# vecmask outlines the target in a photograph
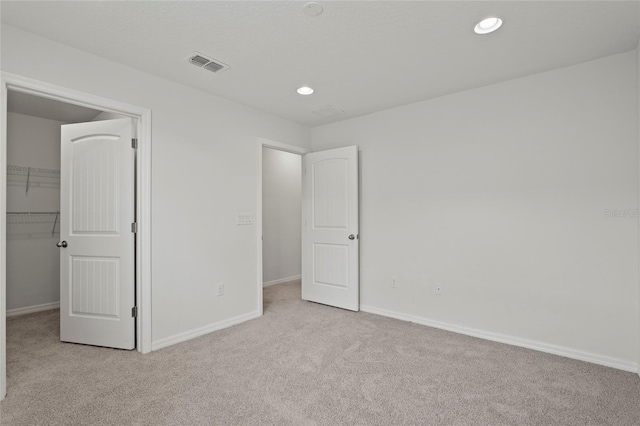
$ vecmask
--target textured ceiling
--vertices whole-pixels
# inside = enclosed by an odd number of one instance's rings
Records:
[[[638,44],[640,15],[638,1],[504,1],[492,2],[426,1],[422,2],[376,1],[321,1],[325,12],[313,18],[303,13],[304,1],[259,2],[167,1],[46,2],[2,1],[0,5],[3,22],[95,54],[211,93],[311,127],[530,74],[566,66],[633,49]],[[229,70],[214,74],[189,64],[186,60],[195,50],[232,66]],[[476,22],[490,14],[504,18],[504,28],[490,35],[478,36],[471,31]],[[343,115],[323,118],[310,111],[326,105],[345,111]],[[295,91],[301,84],[315,88],[315,95],[300,97]]]

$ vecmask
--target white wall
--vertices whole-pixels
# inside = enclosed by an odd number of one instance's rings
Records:
[[[411,316],[537,342],[598,356],[631,369],[639,359],[638,266],[638,123],[636,59],[634,51],[574,66],[504,82],[313,129],[312,142],[313,151],[356,144],[361,149],[361,305]],[[433,294],[436,282],[444,284],[444,295]],[[400,276],[399,288],[390,288],[390,277]],[[606,210],[614,210],[623,217],[607,217]]]
[[[267,284],[299,278],[301,271],[301,157],[300,155],[263,147],[263,282]]]
[[[81,91],[152,109],[152,307],[153,347],[173,342],[200,328],[207,328],[239,316],[256,313],[258,296],[257,275],[256,226],[236,226],[236,214],[242,212],[257,212],[258,154],[255,143],[262,137],[304,147],[309,147],[310,131],[306,128],[252,109],[54,42],[3,24],[2,29],[2,70]],[[220,297],[215,296],[218,282],[225,282],[225,295]]]
[[[54,224],[34,224],[8,223],[7,228],[7,311],[59,302],[59,250],[55,245],[59,232],[58,226],[54,237],[49,233]],[[7,163],[12,165],[55,169],[60,170],[60,126],[62,122],[8,112],[7,121]],[[59,211],[60,195],[59,180],[32,178],[29,189],[26,194],[26,180],[9,179],[7,187],[7,212],[26,212]]]

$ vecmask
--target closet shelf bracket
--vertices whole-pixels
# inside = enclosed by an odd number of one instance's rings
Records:
[[[25,194],[28,194],[29,188],[30,179],[31,171],[31,167],[28,167],[27,176],[26,189]]]

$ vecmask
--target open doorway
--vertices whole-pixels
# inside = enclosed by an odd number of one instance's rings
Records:
[[[263,147],[262,156],[262,211],[263,239],[262,243],[263,251],[263,287],[279,285],[269,291],[277,291],[285,287],[298,291],[301,285],[301,222],[302,158],[299,154]],[[264,302],[264,309],[269,310],[268,297]]]
[[[310,153],[306,149],[260,138],[258,145],[258,231],[257,235],[258,271],[258,311],[263,314],[263,285],[287,281],[290,277],[270,277],[264,273],[264,250],[269,249],[277,253],[283,249],[277,246],[278,240],[273,239],[263,246],[265,235],[263,227],[264,153],[269,152],[269,158],[288,158],[264,150],[268,148],[301,156],[301,221],[301,236],[300,251],[301,299],[353,311],[359,311],[359,172],[358,149],[356,145]],[[279,214],[277,203],[269,200],[269,204],[273,203],[275,214]],[[282,167],[277,161],[268,168]],[[277,225],[272,232],[278,233]],[[285,253],[293,253],[288,248]],[[293,237],[293,244],[298,244]]]
[[[303,148],[261,138],[258,147],[259,151],[258,232],[258,259],[259,311],[263,311],[263,287],[300,280],[301,276],[301,236],[302,226],[301,222],[302,196],[302,156],[310,151]]]
[[[106,146],[106,134],[96,135],[96,127],[104,128],[113,122],[130,129],[134,126],[130,117],[9,90],[7,98],[6,169],[6,272],[7,372],[17,389],[24,383],[23,371],[52,371],[57,360],[73,354],[77,358],[87,351],[66,349],[60,341],[130,349],[135,348],[135,318],[109,315],[118,304],[122,294],[128,291],[134,305],[135,283],[133,266],[127,274],[125,268],[127,263],[134,265],[134,237],[110,235],[109,238],[125,238],[130,245],[127,258],[99,258],[84,249],[81,256],[67,255],[67,239],[77,255],[79,247],[71,241],[70,234],[100,233],[99,228],[107,229],[117,217],[109,217],[109,208],[102,200],[106,197],[118,200],[118,208],[125,208],[119,197],[120,189],[112,186],[107,190],[100,182],[128,180],[129,193],[130,221],[135,220],[133,189],[135,185],[133,157],[129,162],[128,173],[123,166],[110,168],[121,171],[117,177],[109,176],[109,170],[98,157],[110,156],[112,149]],[[128,346],[105,343],[104,327],[96,327],[98,316],[110,321],[108,325],[127,322],[124,336],[118,336],[117,344],[128,334]],[[90,129],[90,141],[83,141],[76,137],[65,144],[65,133],[80,126]],[[108,263],[118,262],[123,275],[109,277]],[[90,340],[77,338],[78,328],[82,334],[91,333]],[[71,209],[85,221],[71,220]],[[125,288],[114,289],[110,283],[119,283]],[[114,140],[109,142],[112,146],[125,144]],[[64,177],[74,183],[63,186]],[[113,163],[119,158],[111,156],[108,162]],[[77,325],[78,320],[93,323]],[[129,280],[122,279],[125,274],[131,276]],[[43,358],[35,364],[34,358]],[[70,221],[74,229],[68,230]],[[92,237],[81,235],[84,240]]]
[[[66,168],[63,154],[61,166],[57,161],[65,151],[64,135],[60,141],[60,126],[57,130],[61,148],[48,151],[48,160],[43,159],[47,151],[33,146],[15,148],[12,133],[17,130],[27,137],[30,126],[50,126],[55,120],[64,123],[83,121],[78,124],[64,124],[61,130],[79,127],[89,130],[83,134],[70,134],[67,146],[93,146],[113,133],[103,131],[106,126],[122,125],[129,133],[122,133],[120,147],[127,146],[131,164],[124,167],[131,171],[130,178],[118,180],[131,182],[131,210],[133,223],[118,231],[120,235],[135,233],[136,245],[131,244],[129,259],[134,266],[131,271],[136,283],[132,290],[134,309],[129,308],[127,315],[131,320],[133,345],[139,352],[146,353],[151,350],[150,196],[151,110],[37,81],[3,72],[1,76],[0,185],[0,296],[0,400],[5,397],[7,390],[7,345],[6,334],[7,312],[11,318],[19,314],[56,307],[58,293],[50,283],[65,282],[53,269],[55,265],[48,249],[42,249],[42,256],[48,256],[48,300],[38,299],[40,282],[36,283],[24,295],[14,288],[7,290],[7,278],[12,280],[17,276],[27,276],[28,272],[10,266],[9,278],[7,272],[7,262],[28,263],[14,251],[18,238],[30,240],[42,239],[44,244],[51,243],[61,231],[62,215],[57,206],[69,208],[78,204],[64,199],[65,191],[61,191],[60,177],[64,177],[63,170],[75,170],[72,162]],[[56,117],[43,118],[37,108],[54,110],[66,115],[65,109],[91,115],[80,118]],[[97,163],[107,149],[98,152],[85,149],[85,153]],[[99,174],[93,165],[85,167],[88,176],[96,182],[95,176]],[[110,268],[101,264],[94,276],[106,276]],[[115,262],[113,257],[82,258],[79,263],[93,259]],[[64,311],[78,318],[88,315],[77,315],[76,306]],[[23,121],[19,124],[6,125],[9,117]],[[62,262],[60,255],[58,266],[76,266],[71,262]],[[74,233],[85,232],[73,223]],[[53,242],[55,249],[67,247],[58,240],[59,247]],[[74,299],[70,296],[61,299],[70,304]],[[36,101],[39,105],[34,111],[31,101]],[[107,157],[121,165],[121,159]],[[116,165],[115,174],[121,176]],[[68,158],[79,158],[77,153]],[[41,120],[50,120],[47,125]],[[30,263],[34,270],[37,264]],[[9,95],[13,98],[9,106]],[[28,164],[37,160],[37,164]]]
[[[302,159],[300,155],[270,148],[263,147],[263,192],[262,196],[263,202],[262,218],[263,230],[263,286],[269,286],[301,279],[301,219]]]
[[[7,186],[6,255],[7,259],[6,300],[6,317],[14,317],[60,307],[60,249],[56,247],[60,234],[60,130],[62,125],[125,117],[89,108],[68,104],[23,93],[9,91],[7,105]]]

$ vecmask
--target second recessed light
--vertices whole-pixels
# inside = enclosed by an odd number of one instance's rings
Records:
[[[304,86],[297,89],[297,93],[301,95],[310,95],[315,92],[314,91],[312,88],[305,86]]]
[[[495,31],[501,27],[503,22],[502,19],[495,17],[490,17],[481,21],[476,25],[474,29],[475,33],[481,35],[490,33]]]

